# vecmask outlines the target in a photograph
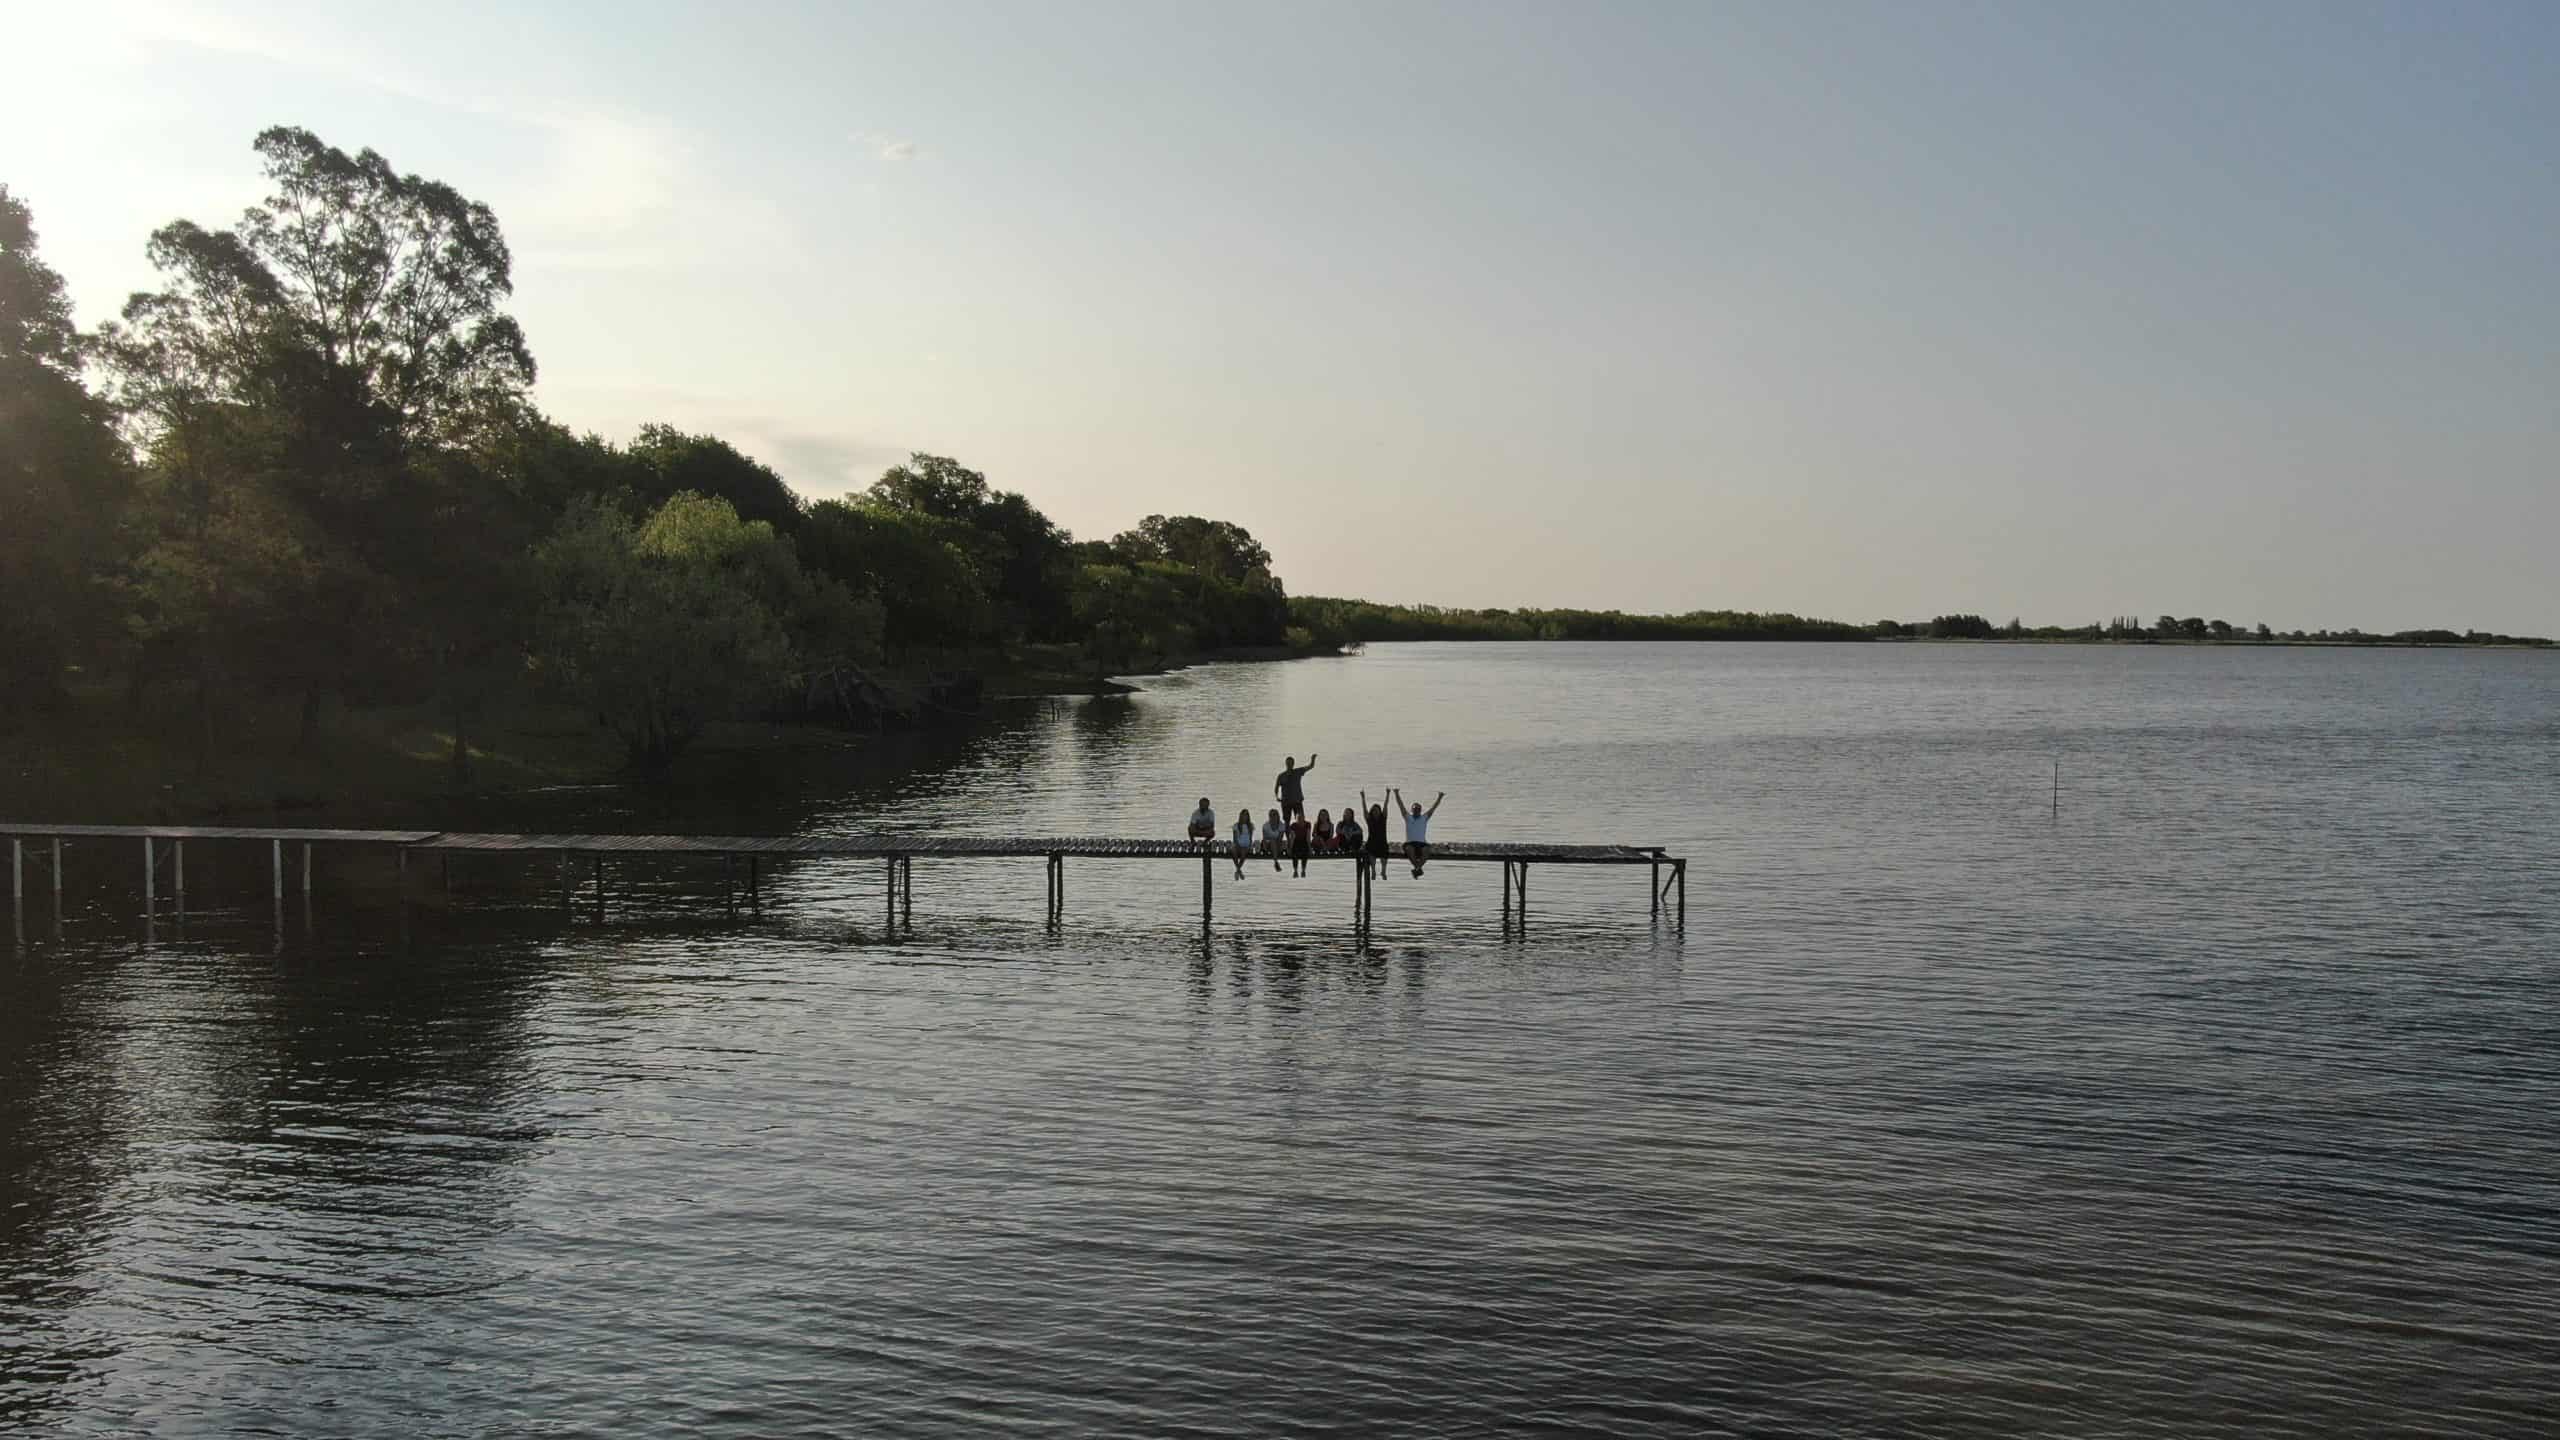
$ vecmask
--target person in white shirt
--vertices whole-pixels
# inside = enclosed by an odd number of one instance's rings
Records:
[[[1257,836],[1256,827],[1248,807],[1241,811],[1232,831],[1233,855],[1236,878],[1241,878],[1245,862],[1253,853]]]
[[[1421,877],[1429,853],[1428,826],[1439,805],[1445,798],[1445,792],[1440,792],[1427,809],[1418,802],[1406,802],[1397,788],[1390,787],[1388,794],[1395,807],[1404,817],[1406,837],[1405,851],[1415,878]]]
[[[1271,858],[1275,871],[1281,870],[1281,855],[1286,846],[1287,829],[1278,808],[1269,809],[1268,818],[1262,830],[1263,849]]]
[[[1189,818],[1186,835],[1192,841],[1206,842],[1214,839],[1218,825],[1215,812],[1206,796],[1199,800],[1198,807]]]

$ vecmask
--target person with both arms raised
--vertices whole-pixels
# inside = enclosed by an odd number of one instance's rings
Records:
[[[1315,766],[1318,756],[1311,752],[1307,766],[1297,766],[1294,756],[1286,757],[1283,771],[1275,778],[1274,791],[1280,802],[1284,820],[1293,820],[1305,817],[1306,808],[1303,796],[1303,776]]]

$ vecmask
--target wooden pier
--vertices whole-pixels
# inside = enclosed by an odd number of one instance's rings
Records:
[[[0,822],[0,836],[8,837],[12,915],[23,917],[30,841],[51,881],[54,919],[60,924],[66,843],[138,845],[146,913],[157,914],[161,876],[167,873],[174,902],[184,912],[188,842],[265,846],[273,897],[280,906],[296,869],[299,891],[307,900],[312,890],[314,846],[360,847],[393,852],[404,886],[413,857],[438,856],[449,886],[451,856],[458,853],[550,855],[558,868],[562,907],[573,905],[581,860],[591,875],[596,907],[604,905],[604,859],[617,856],[698,856],[721,861],[725,900],[736,907],[742,861],[745,904],[761,906],[761,863],[769,858],[875,859],[884,863],[887,924],[912,926],[915,860],[1043,859],[1047,874],[1047,920],[1057,926],[1064,918],[1067,860],[1197,863],[1201,868],[1203,929],[1213,920],[1216,869],[1235,858],[1228,843],[1086,837],[993,837],[908,834],[758,836],[470,833],[466,832],[182,826],[35,825]],[[1651,914],[1684,926],[1686,861],[1661,847],[1503,842],[1433,844],[1427,865],[1500,864],[1504,923],[1525,918],[1531,865],[1637,866],[1648,871]],[[1346,852],[1313,852],[1309,862],[1342,866],[1354,874],[1354,922],[1365,933],[1374,921],[1374,887],[1384,875]],[[1391,868],[1407,866],[1399,845],[1384,863]]]

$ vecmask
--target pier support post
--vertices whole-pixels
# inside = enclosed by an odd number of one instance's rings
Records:
[[[156,853],[153,839],[146,835],[142,840],[144,866],[146,913],[156,913]]]
[[[63,868],[64,842],[57,836],[51,843],[52,866],[51,871],[54,925],[58,933],[61,924],[64,881]]]
[[[1675,879],[1677,886],[1677,922],[1681,928],[1685,930],[1685,883],[1687,864],[1686,858],[1675,860]]]
[[[1204,851],[1202,856],[1203,906],[1203,921],[1204,935],[1210,931],[1214,890],[1213,871],[1213,857]]]
[[[302,846],[301,865],[301,887],[303,896],[307,904],[312,892],[312,861],[313,847],[311,842],[305,841]]]
[[[889,934],[894,937],[896,931],[897,913],[898,859],[894,853],[886,857],[885,882],[886,916],[885,923]]]
[[[185,852],[183,839],[173,841],[173,888],[175,904],[182,915],[185,908]]]
[[[401,896],[404,900],[408,893],[409,848],[405,846],[398,847],[396,875]]]
[[[22,876],[23,854],[23,840],[13,837],[10,842],[11,862],[11,892],[13,912],[21,908],[23,901],[23,880]]]
[[[912,855],[901,858],[901,918],[903,926],[911,935],[912,927]]]
[[[759,857],[750,854],[748,858],[748,895],[751,908],[760,910],[759,867]]]
[[[1660,916],[1662,892],[1660,852],[1656,851],[1650,869],[1651,913],[1656,917]]]
[[[279,906],[284,892],[284,879],[281,840],[271,841],[271,897]]]

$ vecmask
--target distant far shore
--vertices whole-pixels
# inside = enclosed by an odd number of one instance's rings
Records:
[[[1951,612],[1920,621],[1881,620],[1865,624],[1805,617],[1786,612],[1706,611],[1660,614],[1548,609],[1455,609],[1424,605],[1400,606],[1328,597],[1296,597],[1289,600],[1291,628],[1321,646],[1397,641],[1626,640],[1635,641],[1803,641],[1842,642],[1893,640],[2090,644],[2158,644],[2343,648],[2554,648],[2552,639],[2469,629],[2424,628],[2375,633],[2356,630],[2278,631],[2267,625],[2235,625],[2221,619],[2163,615],[2148,624],[2130,615],[2083,626],[2027,626],[2015,618],[2000,626],[1978,614]]]

